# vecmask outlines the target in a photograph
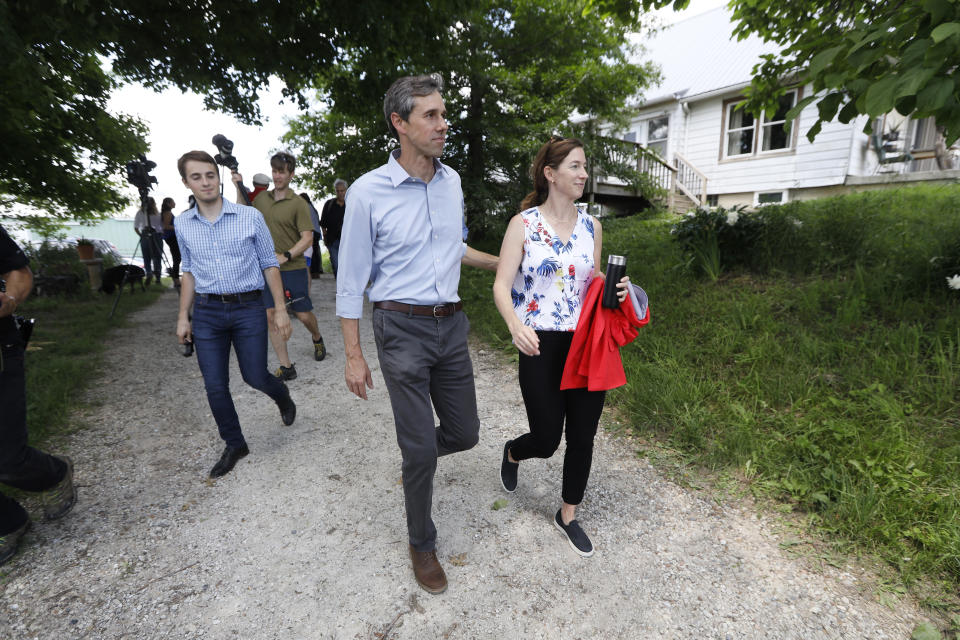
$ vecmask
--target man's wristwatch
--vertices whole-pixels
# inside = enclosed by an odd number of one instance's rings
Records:
[[[292,260],[292,256],[290,252],[291,251],[284,251],[283,254],[287,259],[288,261],[291,260]]]

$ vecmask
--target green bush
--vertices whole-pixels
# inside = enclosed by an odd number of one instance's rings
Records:
[[[75,246],[55,242],[45,241],[41,244],[36,246],[27,246],[24,251],[30,261],[30,267],[34,275],[37,295],[45,295],[49,292],[54,291],[60,294],[74,295],[86,291],[86,287],[82,286],[88,277],[87,268],[80,260]],[[49,282],[49,286],[44,285]]]

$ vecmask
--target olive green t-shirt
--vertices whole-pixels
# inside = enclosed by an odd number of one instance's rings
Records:
[[[313,231],[313,226],[307,203],[303,198],[289,190],[287,197],[279,201],[274,200],[274,190],[260,192],[253,201],[253,206],[259,210],[264,218],[273,240],[276,254],[282,254],[299,242],[303,231]],[[303,255],[299,255],[279,266],[281,271],[290,271],[306,268],[306,261]]]

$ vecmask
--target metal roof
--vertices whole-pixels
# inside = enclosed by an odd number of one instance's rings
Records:
[[[646,48],[640,59],[653,61],[662,67],[663,83],[647,90],[640,104],[654,103],[667,98],[691,100],[702,94],[712,93],[720,89],[744,86],[752,79],[752,67],[759,61],[761,54],[780,51],[776,44],[763,42],[759,36],[752,35],[740,42],[732,34],[731,11],[724,6],[664,27],[648,40],[637,38],[633,40]]]

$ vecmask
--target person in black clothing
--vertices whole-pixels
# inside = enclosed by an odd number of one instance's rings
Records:
[[[322,255],[319,244],[322,239],[322,232],[320,226],[319,215],[308,194],[305,192],[299,194],[307,203],[309,208],[314,230],[312,244],[312,250],[309,267],[311,278],[316,278],[323,273],[322,264]]]
[[[348,186],[346,181],[338,178],[334,183],[336,197],[327,200],[324,204],[320,220],[320,225],[324,241],[330,255],[332,270],[336,278],[337,273],[341,231],[343,224],[345,209],[345,196]]]
[[[26,404],[26,390],[24,368],[25,344],[13,316],[17,308],[30,293],[34,281],[27,257],[0,225],[0,274],[5,290],[0,293],[0,483],[25,491],[40,492],[45,518],[49,520],[59,518],[67,514],[76,502],[76,492],[73,482],[73,465],[69,458],[52,456],[27,445]],[[18,542],[30,525],[28,513],[16,500],[0,492],[0,565],[8,561],[16,554]]]
[[[174,288],[180,289],[180,278],[179,271],[181,260],[181,255],[174,228],[174,215],[172,210],[175,206],[174,199],[167,197],[162,201],[161,210],[161,220],[163,227],[162,238],[169,247],[172,259],[172,265],[168,271],[173,281]]]

